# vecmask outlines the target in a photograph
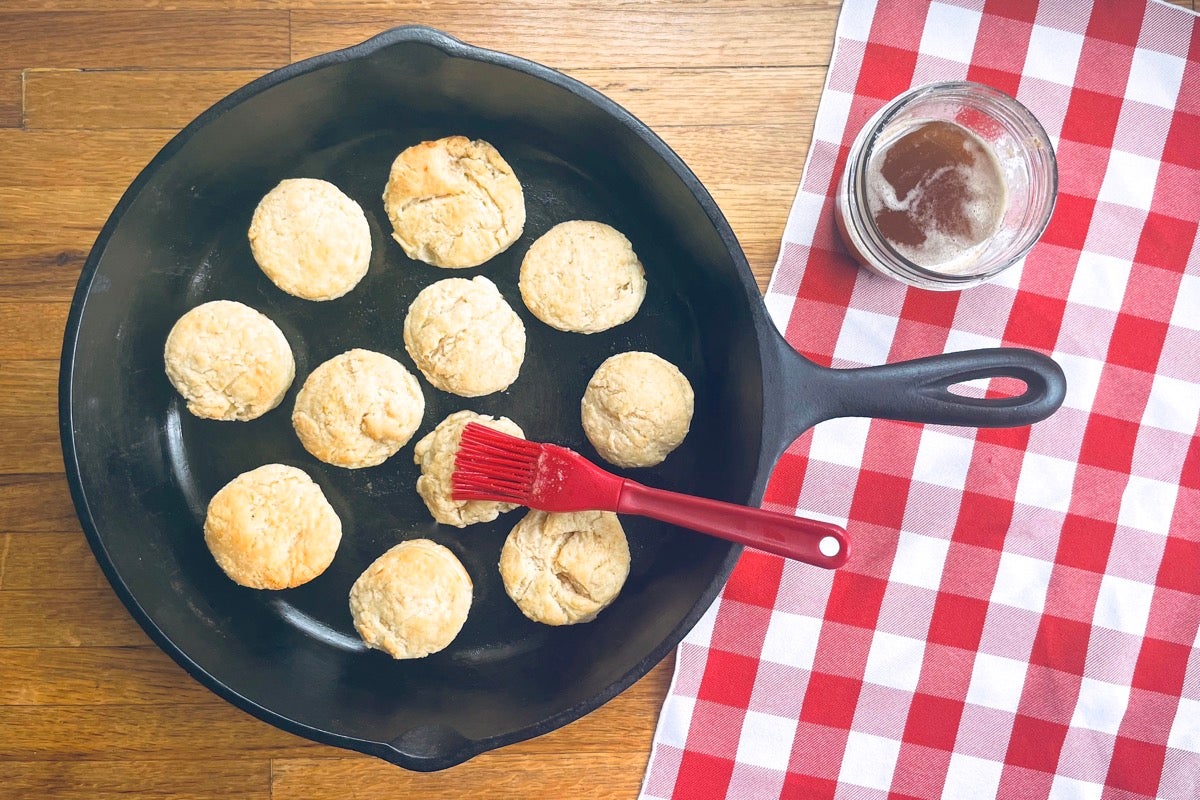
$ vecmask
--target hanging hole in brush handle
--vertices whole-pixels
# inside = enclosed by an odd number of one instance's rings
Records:
[[[980,427],[1014,427],[1032,424],[1048,417],[1062,405],[1066,389],[1065,376],[1060,366],[1050,358],[1034,351],[1014,348],[992,348],[950,353],[880,366],[852,369],[819,369],[809,375],[819,400],[821,419],[851,416],[891,419],[923,423]],[[978,379],[1011,378],[1025,383],[1024,391],[1014,396],[996,397],[974,397],[951,391],[951,387]]]

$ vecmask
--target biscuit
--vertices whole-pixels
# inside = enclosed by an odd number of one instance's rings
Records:
[[[397,544],[377,559],[360,575],[351,588],[349,602],[355,628],[367,646],[386,652],[396,659],[421,658],[444,649],[454,640],[466,621],[472,601],[473,585],[463,565],[448,548],[426,539],[415,539]]]
[[[481,396],[506,389],[517,377],[524,359],[526,338],[524,325],[493,283],[482,275],[472,279],[452,278],[439,281],[424,288],[412,302],[404,323],[404,340],[406,349],[422,373],[436,388],[465,397]]]
[[[384,205],[394,230],[393,236],[409,257],[440,267],[459,268],[478,266],[511,246],[521,236],[526,216],[522,188],[512,169],[491,144],[481,140],[472,141],[461,135],[416,144],[400,153],[392,165],[383,197]]]
[[[435,520],[440,523],[463,527],[470,524],[492,521],[502,513],[514,509],[516,505],[489,501],[459,501],[452,498],[452,478],[463,429],[469,422],[475,422],[511,435],[524,438],[524,433],[518,425],[506,417],[496,418],[465,410],[452,413],[414,446],[414,461],[420,466],[421,474],[416,483],[417,490]]]
[[[319,460],[341,467],[358,468],[378,465],[393,455],[412,438],[423,418],[425,402],[417,379],[397,361],[383,354],[361,349],[353,349],[324,362],[308,376],[297,396],[292,417],[293,426],[304,448]]]
[[[205,542],[219,566],[238,585],[259,589],[283,589],[299,586],[322,574],[333,560],[342,536],[341,521],[317,484],[303,470],[280,464],[269,464],[237,476],[215,494],[208,506],[204,527]]]
[[[525,255],[520,269],[519,288],[526,306],[541,321],[559,330],[586,333],[603,331],[629,321],[636,315],[645,296],[647,286],[643,267],[627,238],[617,230],[600,222],[575,220],[558,224],[534,242]]]
[[[361,207],[331,183],[319,179],[302,178],[284,180],[262,198],[255,210],[248,233],[252,254],[259,267],[278,288],[300,298],[317,301],[331,300],[344,295],[356,286],[368,270],[371,251],[371,230]]]
[[[279,405],[295,377],[295,362],[288,341],[275,323],[259,312],[238,302],[222,300],[205,303],[188,311],[172,327],[164,347],[165,370],[170,382],[186,401],[188,410],[195,416],[208,419],[245,421],[257,418]]]
[[[615,513],[599,511],[552,513],[531,510],[508,536],[501,552],[499,567],[506,592],[528,619],[550,625],[566,625],[591,621],[618,596],[629,573],[630,554],[625,533]]]
[[[582,423],[586,435],[601,457],[612,464],[623,467],[646,467],[661,463],[685,438],[689,430],[694,407],[694,393],[687,379],[675,366],[656,355],[646,352],[626,352],[611,357],[601,364],[588,383],[581,404]]]

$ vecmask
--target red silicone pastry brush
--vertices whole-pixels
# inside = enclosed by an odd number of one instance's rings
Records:
[[[455,500],[491,500],[518,504],[549,512],[603,510],[648,517],[828,569],[843,565],[849,554],[849,542],[845,531],[837,525],[651,488],[606,472],[569,449],[513,437],[477,423],[468,423],[463,432],[452,481]]]

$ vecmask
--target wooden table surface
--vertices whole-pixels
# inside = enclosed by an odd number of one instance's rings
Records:
[[[538,739],[479,756],[461,767],[434,774],[409,773],[368,757],[309,742],[262,723],[209,693],[157,649],[126,613],[93,560],[74,514],[63,473],[56,415],[58,356],[73,287],[95,236],[128,183],[170,137],[208,105],[255,77],[295,60],[358,42],[395,24],[418,23],[436,26],[466,41],[527,57],[568,73],[616,99],[658,132],[700,176],[728,217],[762,286],[766,284],[803,163],[831,49],[838,0],[524,0],[508,3],[479,0],[107,0],[0,0],[0,763],[0,798],[340,798],[619,798],[636,797],[674,660],[670,657],[628,691],[584,719]]]

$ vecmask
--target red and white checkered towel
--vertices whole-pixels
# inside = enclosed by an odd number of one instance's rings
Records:
[[[748,550],[718,601],[679,648],[675,679],[660,719],[643,799],[763,798],[1200,798],[1200,238],[1200,25],[1189,11],[1145,0],[845,0],[811,149],[766,302],[794,347],[821,364],[851,368],[970,348],[1012,345],[1052,354],[1070,382],[1065,404],[1051,419],[1023,429],[980,430],[854,419],[822,423],[792,446],[774,472],[764,506],[846,522],[855,546],[847,567],[830,572]],[[920,291],[856,268],[837,241],[830,199],[854,135],[882,104],[914,85],[953,78],[984,82],[1016,96],[1036,114],[1056,144],[1060,176],[1057,208],[1045,235],[1024,261],[993,282],[958,293]]]

